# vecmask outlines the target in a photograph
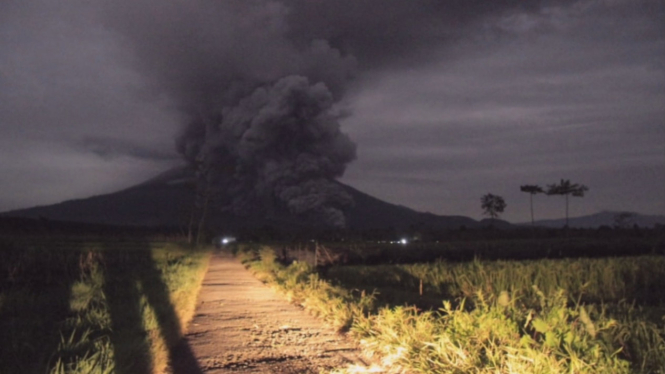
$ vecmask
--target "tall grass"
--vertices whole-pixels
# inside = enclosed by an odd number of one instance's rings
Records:
[[[538,298],[533,289],[534,285],[544,293],[550,294],[564,288],[572,299],[587,302],[617,302],[621,300],[635,300],[642,304],[652,305],[662,303],[665,298],[665,256],[642,256],[617,258],[543,260],[529,261],[475,261],[464,263],[450,263],[442,261],[431,263],[403,265],[349,266],[331,268],[327,273],[328,278],[349,288],[374,289],[384,289],[389,293],[401,293],[411,302],[421,298],[419,292],[421,281],[424,296],[432,299],[470,297],[481,291],[485,294],[497,296],[504,291],[517,295],[528,305],[537,304]],[[438,300],[434,306],[439,306]]]
[[[339,328],[347,327],[368,353],[381,359],[384,367],[397,371],[424,373],[601,373],[665,373],[665,330],[662,310],[652,305],[647,310],[636,304],[615,299],[629,295],[640,295],[653,304],[657,303],[663,267],[660,257],[587,260],[567,260],[558,263],[550,261],[449,264],[441,263],[403,266],[347,267],[328,269],[328,279],[323,279],[307,265],[297,263],[286,266],[278,264],[270,248],[262,248],[244,256],[252,269],[281,288],[296,301]],[[377,309],[374,294],[367,293],[370,284],[383,285],[379,292],[390,292],[391,287],[402,288],[419,297],[420,280],[425,281],[424,293],[436,294],[441,307],[424,311],[413,306],[389,304]],[[590,303],[589,300],[605,300],[601,303]],[[586,301],[583,297],[587,292],[591,295]],[[648,310],[655,313],[648,319]],[[570,287],[570,294],[562,286]],[[337,372],[354,372],[350,369]]]
[[[0,330],[4,332],[0,353],[0,373],[104,373],[163,372],[169,361],[169,350],[175,346],[193,315],[197,294],[207,267],[209,251],[190,250],[173,243],[159,243],[138,241],[126,242],[86,242],[61,240],[56,242],[39,242],[27,243],[19,241],[0,243],[1,268],[0,273]]]
[[[498,299],[487,299],[478,294],[476,300],[476,309],[465,310],[463,303],[454,308],[448,301],[439,311],[418,312],[414,307],[383,308],[376,314],[357,321],[352,330],[354,335],[362,339],[365,349],[381,354],[384,364],[389,367],[402,367],[417,373],[626,373],[635,372],[628,361],[619,356],[621,351],[613,341],[613,330],[619,323],[596,310],[580,305],[568,307],[566,295],[562,291],[549,295],[541,294],[541,305],[536,309],[525,308],[504,292]]]

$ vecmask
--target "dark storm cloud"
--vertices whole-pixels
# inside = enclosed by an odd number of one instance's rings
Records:
[[[632,209],[656,214],[665,211],[665,192],[657,187],[665,183],[665,155],[662,146],[665,141],[665,72],[662,67],[665,50],[665,34],[658,20],[664,6],[655,2],[581,2],[573,7],[551,7],[535,13],[513,12],[485,20],[449,51],[455,58],[434,60],[430,66],[410,71],[394,69],[374,74],[374,81],[355,97],[355,115],[350,121],[351,135],[361,143],[359,162],[350,169],[346,180],[372,192],[395,201],[409,202],[419,209],[432,209],[433,189],[418,184],[394,182],[422,178],[439,185],[442,197],[436,212],[453,214],[458,212],[479,217],[477,197],[491,190],[507,197],[509,219],[524,220],[528,206],[523,204],[518,187],[526,183],[553,183],[564,177],[591,185],[592,191],[582,201],[576,202],[578,215],[605,209]],[[543,214],[556,217],[561,215],[553,199],[549,199]],[[625,191],[626,197],[617,200],[618,191]],[[368,174],[375,178],[376,184],[369,183]],[[394,188],[382,188],[388,181]]]
[[[490,16],[497,16],[517,9],[526,12],[537,12],[543,7],[553,3],[570,3],[574,1],[539,1],[499,0],[495,1],[473,0],[451,0],[447,1],[433,0],[344,0],[338,1],[316,0],[284,0],[290,6],[288,16],[290,27],[289,36],[302,43],[309,38],[318,38],[327,40],[334,46],[345,52],[356,56],[363,67],[368,68],[398,64],[413,68],[419,63],[431,61],[433,49],[455,42],[464,36],[469,25]]]
[[[269,83],[288,75],[299,74],[307,77],[313,82],[323,81],[338,99],[358,63],[367,68],[388,65],[392,62],[403,61],[414,67],[413,59],[423,52],[431,53],[431,47],[439,47],[462,36],[467,26],[489,15],[500,15],[511,10],[536,11],[552,1],[532,1],[527,4],[517,0],[492,1],[378,0],[341,0],[335,1],[313,0],[231,0],[214,2],[199,0],[187,2],[164,1],[156,8],[151,0],[133,1],[106,1],[104,9],[105,24],[125,37],[138,57],[138,65],[145,75],[152,77],[155,85],[170,91],[187,110],[207,110],[206,106],[233,103],[261,84]]]
[[[288,75],[300,74],[306,76],[315,83],[323,80],[331,91],[339,94],[354,69],[355,59],[351,56],[343,56],[324,40],[312,39],[304,46],[295,46],[285,35],[288,29],[285,18],[289,8],[277,1],[226,1],[214,2],[198,0],[189,2],[169,1],[162,2],[160,7],[155,7],[153,1],[141,0],[137,1],[115,1],[105,3],[104,16],[106,24],[121,35],[132,48],[137,58],[136,65],[145,76],[149,77],[156,88],[168,91],[178,102],[182,110],[194,114],[198,112],[218,111],[220,105],[236,104],[240,98],[245,97],[260,85],[268,84]]]

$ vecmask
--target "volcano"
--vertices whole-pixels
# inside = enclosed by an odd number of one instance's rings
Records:
[[[196,184],[193,171],[185,167],[179,167],[167,171],[138,185],[113,193],[81,199],[71,200],[56,204],[3,212],[1,216],[45,219],[59,221],[127,226],[162,227],[183,227],[187,225],[194,204]],[[347,228],[361,230],[394,228],[401,229],[415,226],[436,229],[457,229],[461,227],[471,228],[481,226],[480,222],[464,216],[443,216],[421,212],[402,206],[389,203],[371,196],[343,183],[335,182],[351,195],[355,205],[346,211]],[[315,227],[315,223],[305,222],[300,218],[283,211],[268,215],[240,216],[212,207],[208,212],[207,227],[222,227],[226,229],[246,229],[266,227],[273,227],[279,229],[293,229]]]

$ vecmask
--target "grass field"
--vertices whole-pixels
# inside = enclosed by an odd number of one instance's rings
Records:
[[[287,266],[279,264],[274,249],[246,248],[240,255],[262,279],[279,285],[291,299],[324,318],[340,330],[347,330],[360,341],[368,353],[382,358],[385,367],[401,367],[413,372],[426,373],[665,373],[665,258],[657,255],[647,256],[515,261],[438,262],[417,264],[331,267],[321,274],[305,263],[299,262]]]
[[[564,289],[571,300],[587,303],[616,303],[622,300],[634,301],[641,305],[657,305],[665,301],[665,256],[637,256],[633,257],[580,258],[574,259],[511,261],[475,261],[454,263],[442,261],[417,264],[333,267],[326,272],[328,279],[345,287],[363,289],[369,292],[377,289],[380,299],[389,304],[413,304],[422,308],[439,307],[442,299],[474,298],[478,292],[495,297],[506,291],[520,298],[522,303],[532,306],[538,304],[538,294],[533,287],[548,295]]]
[[[209,258],[209,251],[188,249],[178,244],[137,240],[84,240],[73,238],[64,238],[29,240],[25,238],[6,238],[0,240],[0,330],[3,336],[0,348],[0,373],[161,373],[168,364],[170,351],[179,341],[184,329],[193,316],[196,298]]]

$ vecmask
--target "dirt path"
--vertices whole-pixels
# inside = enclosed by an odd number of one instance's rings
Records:
[[[345,366],[350,363],[363,364],[355,345],[349,340],[338,334],[302,309],[289,303],[284,297],[252,276],[241,264],[228,253],[220,253],[213,256],[198,299],[197,313],[190,325],[186,338],[187,348],[198,362],[195,372],[204,373],[318,373],[322,370]],[[194,372],[192,363],[181,362],[176,364],[185,369],[175,368],[174,372]]]

